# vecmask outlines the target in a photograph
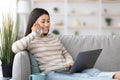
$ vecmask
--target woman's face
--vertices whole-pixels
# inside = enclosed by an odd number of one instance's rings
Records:
[[[36,24],[39,24],[40,29],[42,29],[43,34],[48,34],[50,26],[50,17],[46,14],[41,15],[39,18],[38,18],[36,22],[38,23]]]

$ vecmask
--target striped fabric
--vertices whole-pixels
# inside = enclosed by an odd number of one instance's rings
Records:
[[[22,50],[28,49],[35,57],[39,65],[39,67],[41,70],[42,71],[47,71],[59,69],[63,68],[67,68],[67,64],[72,61],[73,61],[72,57],[71,56],[64,47],[59,40],[58,37],[52,34],[48,34],[47,37],[42,38],[38,37],[37,37],[35,32],[33,32],[31,33],[27,36],[17,41],[12,45],[12,49],[14,53],[17,53]]]

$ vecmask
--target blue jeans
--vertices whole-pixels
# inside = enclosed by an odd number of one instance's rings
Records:
[[[101,72],[100,70],[93,68],[91,69],[86,69],[84,70],[80,73],[66,74],[59,73],[52,71],[48,71],[50,72],[45,73],[46,77],[46,80],[114,80],[112,79],[113,75],[117,72]]]

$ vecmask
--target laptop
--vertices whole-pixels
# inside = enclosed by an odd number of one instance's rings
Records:
[[[62,73],[66,73],[64,74],[68,73],[67,74],[77,73],[83,71],[84,69],[88,69],[93,68],[102,50],[103,49],[95,49],[97,50],[92,50],[81,52],[80,52],[75,60],[74,64],[73,65],[70,70],[65,72],[60,72]],[[57,72],[58,72],[58,71],[57,70]]]

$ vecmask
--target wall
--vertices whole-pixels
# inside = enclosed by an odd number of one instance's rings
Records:
[[[34,5],[34,9],[36,7],[44,8],[48,10],[51,15],[52,30],[54,29],[58,29],[61,33],[62,34],[70,34],[75,35],[76,30],[80,35],[94,35],[103,34],[108,35],[115,34],[119,34],[120,26],[120,9],[119,11],[120,5],[120,1],[118,4],[117,2],[113,3],[108,3],[110,2],[104,3],[105,2],[100,3],[101,0],[89,2],[85,1],[83,2],[77,1],[71,0],[73,1],[65,0],[61,1],[57,0],[59,1],[42,1]],[[112,23],[110,27],[106,25],[105,18],[108,17],[112,18]],[[59,12],[57,13],[55,13],[53,9],[54,7],[58,7],[59,8]],[[104,15],[105,11],[106,8],[107,10],[107,14]],[[62,25],[57,25],[59,24],[64,24]]]

